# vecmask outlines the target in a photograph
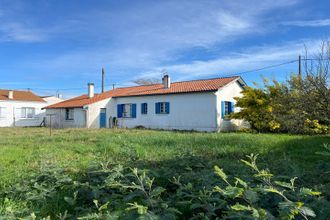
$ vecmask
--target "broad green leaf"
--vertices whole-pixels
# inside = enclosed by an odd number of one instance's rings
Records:
[[[317,196],[321,195],[321,192],[315,191],[310,190],[312,189],[306,188],[302,188],[301,187],[300,192],[303,196],[309,195],[313,196]]]
[[[279,186],[293,190],[294,188],[291,183],[288,183],[279,181],[275,181],[275,185],[276,184]]]
[[[249,206],[247,206],[237,203],[235,205],[231,206],[231,210],[232,209],[236,211],[252,211],[252,208]]]
[[[223,190],[223,193],[224,195],[229,197],[232,198],[242,197],[244,190],[243,188],[229,186],[224,189],[226,190]]]
[[[254,175],[254,176],[259,177],[263,177],[270,178],[274,175],[265,170],[261,170],[259,173]]]
[[[236,185],[239,183],[241,185],[245,188],[249,187],[248,186],[247,183],[239,178],[235,177],[236,181]]]
[[[98,206],[98,200],[94,199],[93,202],[94,203],[97,208]]]
[[[272,187],[268,188],[265,188],[264,191],[273,193],[277,194],[282,195],[282,193],[276,189]]]
[[[106,203],[99,207],[98,210],[101,211],[107,209],[110,202],[106,202]]]
[[[311,209],[305,206],[304,206],[300,208],[300,211],[306,216],[316,217],[315,212]]]
[[[222,169],[217,166],[214,166],[215,172],[215,173],[227,183],[227,176],[223,171]]]

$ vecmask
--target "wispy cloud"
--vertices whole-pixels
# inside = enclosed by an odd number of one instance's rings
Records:
[[[41,30],[36,28],[28,27],[25,25],[20,23],[14,22],[10,22],[12,23],[4,23],[0,24],[0,42],[2,41],[27,42],[36,42],[45,41],[47,37],[46,33]]]
[[[29,14],[16,18],[14,13],[8,15],[8,11],[0,12],[0,41],[25,42],[38,42],[47,41],[47,50],[31,53],[15,63],[21,69],[30,71],[27,81],[68,83],[59,87],[71,85],[75,87],[79,83],[84,86],[87,81],[96,81],[101,66],[105,66],[109,83],[118,82],[123,83],[135,77],[148,76],[159,76],[162,69],[166,69],[177,80],[212,76],[218,74],[232,73],[295,58],[303,48],[302,44],[291,43],[276,45],[268,39],[266,46],[256,47],[263,42],[252,38],[261,38],[277,31],[281,18],[281,10],[288,10],[301,1],[297,0],[260,0],[251,0],[248,5],[245,0],[233,1],[210,0],[200,1],[183,0],[179,2],[175,0],[159,1],[145,0],[143,4],[135,1],[125,4],[110,3],[102,5],[95,4],[91,7],[86,7],[81,10],[73,10],[69,7],[57,8],[63,14],[55,16],[50,10],[50,15],[45,16],[45,11],[40,17]],[[202,48],[203,52],[202,59],[191,59],[194,48]],[[217,51],[211,58],[207,58],[207,53],[211,50]],[[232,44],[229,51],[222,51],[222,47],[227,48]],[[51,10],[54,5],[48,3]],[[44,17],[52,20],[43,21]]]
[[[282,22],[283,25],[293,26],[306,27],[319,27],[330,26],[330,19],[322,19],[318,20],[300,20],[290,21]]]
[[[161,66],[151,70],[142,73],[137,77],[151,77],[158,76],[162,69],[166,69],[170,73],[175,73],[176,79],[181,80],[204,77],[215,76],[223,76],[227,74],[234,74],[242,71],[243,70],[249,70],[279,63],[289,61],[296,60],[298,55],[305,53],[305,45],[308,49],[308,53],[313,54],[318,51],[321,41],[322,40],[306,40],[300,43],[291,42],[281,45],[267,45],[260,47],[245,48],[244,52],[240,52],[205,61],[197,61],[175,65]]]

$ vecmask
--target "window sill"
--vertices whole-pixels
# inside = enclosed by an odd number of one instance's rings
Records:
[[[39,118],[16,118],[19,120],[37,120]]]

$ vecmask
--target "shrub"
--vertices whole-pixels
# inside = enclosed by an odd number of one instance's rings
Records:
[[[155,177],[146,171],[135,168],[125,168],[120,165],[101,164],[98,168],[84,173],[77,173],[71,178],[65,170],[48,168],[37,175],[32,176],[23,183],[6,189],[1,194],[0,214],[6,219],[14,219],[21,217],[28,219],[42,218],[75,219],[111,219],[115,218],[134,219],[174,219],[179,218],[204,219],[227,218],[250,219],[267,219],[280,218],[287,219],[315,217],[315,212],[308,206],[321,194],[305,187],[298,188],[295,183],[296,178],[285,181],[275,177],[266,169],[260,169],[257,165],[257,155],[250,154],[246,160],[241,160],[245,165],[251,168],[254,173],[248,181],[238,177],[230,177],[220,168],[216,165],[213,170],[218,178],[212,184],[201,187],[197,187],[196,183],[186,182],[179,177],[175,177],[171,180],[160,185]]]

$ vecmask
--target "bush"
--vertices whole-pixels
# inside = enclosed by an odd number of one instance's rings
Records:
[[[238,177],[227,176],[223,170],[217,166],[213,167],[215,174],[218,178],[210,185],[198,188],[195,183],[186,182],[179,177],[175,177],[167,182],[160,184],[155,177],[162,174],[148,174],[147,171],[134,168],[125,168],[120,165],[101,164],[98,168],[85,173],[77,173],[71,178],[66,170],[48,168],[37,175],[33,175],[30,179],[23,183],[6,189],[1,194],[0,214],[6,219],[14,219],[21,217],[28,219],[47,217],[62,219],[108,219],[113,218],[136,219],[174,219],[179,218],[204,219],[227,218],[250,219],[265,219],[280,218],[287,219],[315,217],[315,212],[308,206],[319,198],[320,193],[305,187],[298,188],[295,183],[296,177],[284,182],[282,178],[275,177],[266,169],[260,169],[256,163],[257,155],[248,155],[246,160],[241,160],[245,165],[251,168],[253,172],[248,181]]]
[[[308,134],[324,134],[330,132],[330,90],[329,86],[330,66],[330,41],[325,41],[321,46],[320,53],[311,59],[308,59],[306,52],[305,71],[305,75],[292,75],[289,79],[282,83],[278,83],[275,79],[271,85],[265,78],[263,88],[254,88],[250,87],[243,91],[243,97],[237,98],[236,106],[240,107],[241,111],[232,115],[232,118],[244,119],[248,121],[253,129],[262,132],[278,132]],[[308,60],[312,61],[307,64]]]

